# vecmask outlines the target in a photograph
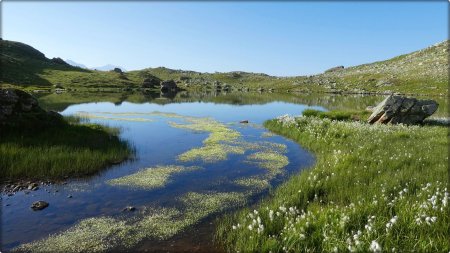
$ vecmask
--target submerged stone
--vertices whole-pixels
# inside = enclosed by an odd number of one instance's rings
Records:
[[[41,210],[44,209],[49,206],[49,203],[48,203],[44,201],[38,201],[34,202],[31,206],[31,208],[35,211]]]

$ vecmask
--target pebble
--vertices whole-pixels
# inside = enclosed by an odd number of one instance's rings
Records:
[[[136,208],[132,206],[128,206],[124,208],[123,211],[135,211],[136,209]]]
[[[48,203],[44,201],[38,201],[34,202],[31,206],[31,208],[35,211],[44,209],[49,206],[49,203]]]

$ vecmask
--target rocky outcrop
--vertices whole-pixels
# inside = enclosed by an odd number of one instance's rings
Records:
[[[438,103],[433,100],[418,100],[414,98],[410,98],[402,96],[390,95],[383,101],[374,108],[372,113],[368,120],[369,123],[380,123],[385,124],[389,123],[394,124],[413,124],[422,123],[424,119],[430,116],[436,111],[438,107]]]
[[[148,77],[144,79],[141,87],[144,88],[156,88],[160,86],[160,84],[161,80],[155,77]]]
[[[116,73],[122,74],[123,72],[121,69],[116,67],[116,69],[115,67],[112,71]]]
[[[26,125],[31,127],[35,127],[43,125],[51,125],[63,123],[63,118],[59,113],[51,111],[48,112],[40,107],[36,98],[24,91],[16,89],[0,89],[0,127],[5,126],[22,126]]]
[[[329,69],[325,71],[325,73],[334,72],[341,70],[345,69],[344,68],[344,66],[336,66],[338,67],[334,67]]]
[[[166,92],[177,91],[178,89],[178,88],[174,80],[165,80],[160,83],[160,87],[161,91]]]

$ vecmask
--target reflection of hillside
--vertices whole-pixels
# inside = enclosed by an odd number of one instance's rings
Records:
[[[70,105],[91,102],[108,102],[120,104],[124,101],[134,103],[148,103],[163,104],[193,102],[208,102],[220,104],[244,105],[255,104],[264,104],[277,101],[298,104],[303,104],[311,106],[322,106],[330,110],[364,110],[367,106],[376,104],[382,101],[385,96],[359,95],[346,95],[315,93],[302,94],[286,93],[272,93],[238,92],[225,93],[217,92],[192,92],[184,91],[179,93],[129,92],[96,92],[90,93],[86,92],[78,93],[48,94],[41,94],[39,97],[40,103],[47,109],[62,111]],[[442,97],[432,97],[441,105],[435,115],[443,116],[447,116],[447,99]]]

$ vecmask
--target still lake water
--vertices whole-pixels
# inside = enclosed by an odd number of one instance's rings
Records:
[[[89,178],[68,180],[66,184],[43,186],[38,190],[31,193],[19,192],[13,196],[2,195],[2,244],[4,250],[10,250],[22,244],[44,239],[49,235],[60,233],[72,227],[85,218],[102,217],[139,218],[140,211],[150,207],[160,207],[177,208],[180,204],[178,198],[189,192],[199,193],[212,192],[237,192],[246,190],[232,183],[237,179],[261,175],[268,172],[256,164],[250,163],[246,160],[253,151],[247,151],[243,154],[228,154],[226,159],[212,162],[206,162],[201,160],[187,161],[180,161],[177,157],[187,151],[201,146],[210,133],[174,127],[171,122],[184,123],[185,119],[198,118],[209,118],[231,130],[240,133],[242,141],[258,145],[269,142],[285,145],[287,149],[284,153],[290,163],[283,168],[283,173],[270,178],[269,182],[273,187],[286,180],[291,174],[308,167],[314,163],[313,155],[301,148],[298,144],[279,136],[268,135],[262,124],[266,120],[286,114],[299,115],[304,109],[311,108],[322,110],[338,107],[362,107],[374,104],[374,101],[382,101],[381,97],[331,97],[324,97],[306,102],[300,97],[290,99],[264,98],[264,102],[258,100],[235,104],[231,103],[227,99],[211,102],[211,99],[191,99],[187,96],[184,101],[173,103],[155,103],[151,101],[138,103],[123,101],[119,103],[106,102],[74,104],[66,106],[61,110],[63,115],[88,115],[90,121],[122,129],[120,137],[127,141],[137,150],[134,158],[109,168]],[[108,183],[109,180],[131,175],[145,168],[157,167],[161,165],[198,166],[203,169],[171,175],[168,183],[162,187],[153,189],[142,189],[131,187],[120,187]],[[185,250],[198,245],[191,245],[184,238],[196,238],[201,232],[190,227],[176,234],[170,245],[177,244],[177,240],[184,241],[181,247]],[[135,246],[135,250],[150,249],[154,251],[162,250],[167,243],[154,238],[147,238]],[[30,204],[39,200],[50,202],[50,207],[40,211],[31,211]],[[254,203],[269,191],[265,189],[248,197],[247,205]],[[202,239],[205,245],[211,245],[212,231],[209,227]],[[123,207],[132,206],[136,208],[135,212],[123,213]],[[217,212],[202,218],[197,226],[202,227],[202,221],[210,220]],[[239,124],[240,120],[248,120],[250,124]],[[178,117],[171,117],[175,113]]]

